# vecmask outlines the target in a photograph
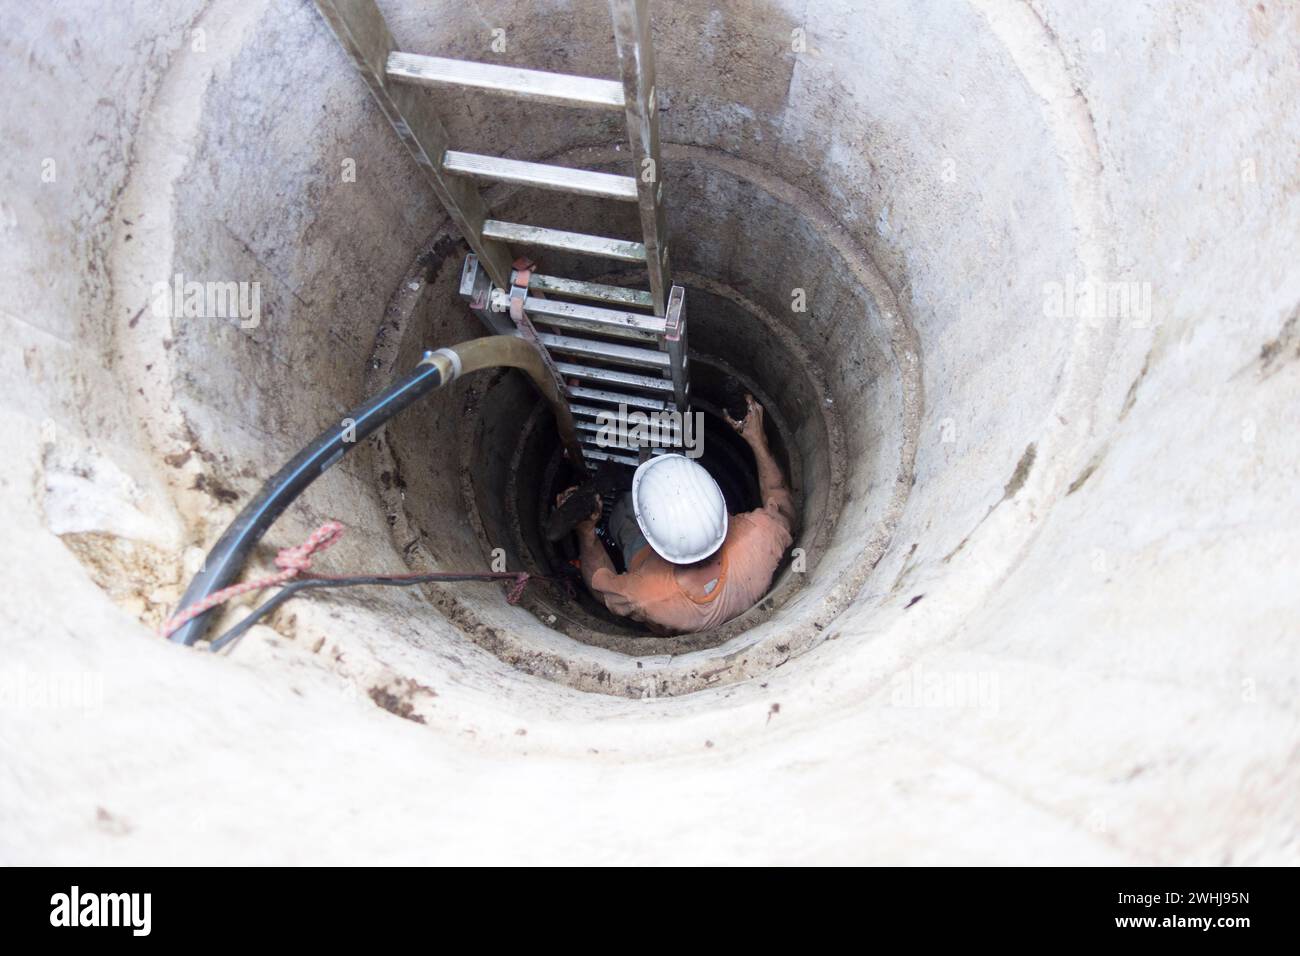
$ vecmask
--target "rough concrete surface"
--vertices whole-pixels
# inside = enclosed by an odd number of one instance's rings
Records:
[[[453,290],[462,244],[311,2],[305,0],[79,3],[0,12],[0,55],[13,97],[2,119],[0,412],[9,450],[0,460],[5,582],[0,605],[0,863],[456,862],[1293,863],[1300,861],[1300,430],[1300,7],[1282,2],[939,0],[668,2],[654,8],[673,266],[717,307],[691,314],[693,344],[734,358],[769,399],[800,462],[808,571],[785,574],[771,607],[712,648],[631,655],[549,626],[546,608],[507,606],[497,585],[328,595],[294,601],[225,656],[173,647],[153,632],[241,502],[306,441],[431,348],[481,334]],[[475,452],[475,435],[510,435],[500,408],[512,382],[479,378],[439,393],[326,473],[269,533],[258,563],[334,516],[349,532],[318,564],[331,572],[483,567],[499,522],[485,493],[509,479],[510,446]],[[589,75],[616,76],[607,9],[601,2],[379,2],[403,49]],[[457,149],[621,170],[619,119],[447,93],[437,105]],[[632,212],[592,201],[497,188],[492,208],[524,222],[635,237]],[[257,317],[176,317],[153,307],[157,283],[257,282]],[[554,256],[547,269],[582,278],[598,267]]]

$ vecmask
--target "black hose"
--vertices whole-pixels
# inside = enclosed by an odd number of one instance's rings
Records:
[[[239,574],[251,552],[269,527],[306,488],[357,444],[411,404],[439,387],[443,379],[439,367],[431,363],[420,365],[408,376],[351,412],[337,425],[326,430],[271,478],[233,521],[210,551],[202,568],[192,581],[178,605],[182,609],[190,607],[232,583]],[[169,636],[171,641],[191,646],[202,638],[212,622],[214,607],[187,622]]]

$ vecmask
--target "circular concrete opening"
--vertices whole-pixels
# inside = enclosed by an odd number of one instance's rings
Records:
[[[0,466],[6,513],[5,690],[71,675],[103,679],[92,708],[6,707],[3,796],[9,856],[39,862],[443,861],[1294,863],[1297,444],[1294,425],[1299,347],[1296,4],[945,0],[656,2],[653,13],[673,272],[686,287],[702,393],[720,370],[743,377],[768,407],[800,500],[798,542],[767,600],[728,628],[682,641],[648,640],[581,601],[540,586],[514,607],[497,584],[326,593],[292,601],[225,657],[179,650],[151,634],[239,506],[311,437],[411,367],[421,351],[483,334],[452,287],[465,247],[312,2],[176,0],[113,18],[84,3],[10,18],[17,105],[0,120],[15,161],[0,207],[4,227],[7,449]],[[254,563],[260,570],[330,517],[348,528],[317,569],[335,574],[484,569],[497,547],[514,567],[553,564],[534,526],[556,475],[545,414],[517,376],[482,374],[434,396],[327,471],[272,529]],[[601,78],[618,75],[607,4],[582,0],[380,0],[399,49]],[[452,149],[627,173],[622,116],[430,91]],[[501,188],[488,196],[501,218],[630,238],[640,233],[625,207]],[[244,284],[259,295],[248,315],[157,310],[158,286]],[[551,273],[640,284],[635,274],[548,255]]]
[[[662,639],[605,611],[580,588],[534,587],[524,605],[536,619],[524,633],[491,633],[486,644],[518,665],[544,654],[562,680],[586,687],[604,682],[605,662],[584,657],[582,644],[636,657],[701,653],[688,673],[664,676],[659,692],[679,692],[754,673],[801,651],[828,627],[873,564],[898,502],[872,498],[871,489],[910,486],[906,408],[919,405],[915,380],[904,378],[889,343],[909,333],[902,312],[865,253],[843,240],[815,200],[761,170],[707,149],[668,147],[665,174],[675,196],[671,243],[679,281],[687,288],[696,405],[705,415],[703,460],[730,493],[733,512],[757,506],[752,457],[719,415],[724,379],[734,376],[767,408],[774,449],[788,473],[800,515],[794,548],[779,570],[770,593],[757,607],[721,628],[693,635]],[[376,465],[391,510],[404,516],[394,531],[408,561],[418,569],[483,566],[500,547],[509,568],[560,576],[571,554],[547,545],[538,530],[548,500],[573,477],[558,461],[558,445],[549,413],[521,375],[502,373],[463,381],[389,427],[386,453]],[[389,311],[394,323],[372,365],[376,384],[410,366],[422,349],[472,334],[456,289],[465,246],[440,233],[418,254]],[[617,235],[636,230],[635,210],[533,191],[501,189],[488,194],[497,214],[512,221],[562,222],[579,231]],[[636,272],[599,272],[606,264],[558,253],[542,257],[542,272],[607,282],[636,283]],[[546,160],[600,169],[615,166],[617,152],[588,148]],[[659,673],[642,663],[634,687],[611,685],[615,693],[637,692]],[[479,598],[456,595],[459,613],[473,617]],[[747,632],[776,616],[780,626],[747,641]],[[539,642],[536,624],[556,633]]]

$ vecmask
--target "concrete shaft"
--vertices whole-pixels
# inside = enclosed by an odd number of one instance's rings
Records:
[[[655,23],[673,270],[691,291],[692,348],[742,377],[770,406],[799,488],[801,562],[783,569],[772,599],[726,632],[659,646],[542,593],[512,609],[494,585],[303,598],[222,658],[169,646],[151,634],[240,502],[317,431],[431,348],[482,334],[453,289],[463,246],[312,4],[295,0],[82,1],[73,10],[13,9],[0,15],[5,77],[17,92],[4,116],[3,262],[4,555],[0,862],[609,861],[1296,863],[1300,812],[1300,606],[1294,533],[1300,525],[1300,216],[1299,10],[1294,4],[1029,0],[659,3]],[[320,565],[335,573],[484,568],[497,546],[514,562],[528,559],[527,495],[539,473],[545,431],[520,380],[487,375],[457,383],[327,473],[271,532],[267,549],[296,543],[328,516],[349,530]],[[618,75],[603,3],[383,0],[380,5],[404,50],[598,76]],[[621,117],[432,93],[457,149],[626,172]],[[634,238],[633,210],[512,188],[487,192],[501,217]],[[548,272],[629,282],[634,276],[555,256]]]

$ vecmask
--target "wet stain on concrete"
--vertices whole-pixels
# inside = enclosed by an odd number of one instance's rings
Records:
[[[942,563],[947,563],[964,548],[976,531],[1001,503],[1012,498],[1021,490],[1036,459],[1036,443],[1031,442],[1026,448],[1004,488],[1004,493],[1001,499],[991,506],[959,544],[942,559]]]
[[[1277,336],[1261,346],[1259,360],[1261,376],[1267,378],[1274,374],[1289,360],[1300,359],[1300,305],[1298,305],[1284,322]]]
[[[426,718],[416,711],[415,702],[418,695],[433,698],[438,696],[435,690],[409,678],[397,678],[384,685],[375,685],[369,688],[368,695],[377,706],[404,719],[421,724],[426,723]]]
[[[1008,500],[1014,497],[1023,486],[1034,463],[1036,456],[1036,447],[1035,443],[1030,443],[1025,450],[1004,490],[1003,501]]]
[[[1100,465],[1102,456],[1097,454],[1071,483],[1068,488],[1066,494],[1068,496],[1073,494],[1081,488],[1097,469]]]
[[[1149,351],[1141,369],[1127,392],[1119,417],[1122,421],[1135,405],[1139,387],[1150,369],[1151,354]]]

